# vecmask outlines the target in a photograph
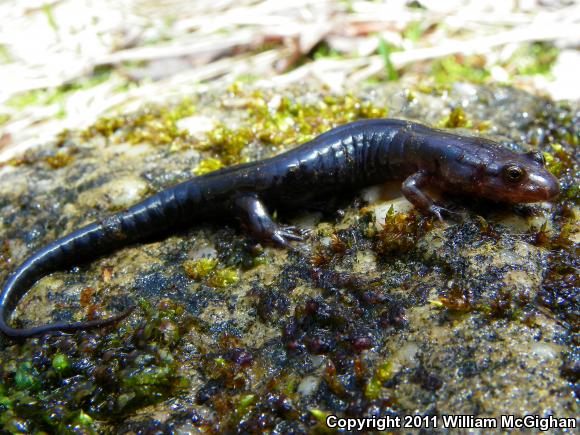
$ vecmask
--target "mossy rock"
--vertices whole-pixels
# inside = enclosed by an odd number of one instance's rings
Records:
[[[165,237],[130,246],[69,271],[57,272],[36,284],[20,304],[12,323],[20,326],[109,315],[137,302],[135,313],[115,327],[13,343],[3,338],[0,353],[0,429],[10,432],[106,432],[172,431],[247,432],[268,431],[304,433],[322,429],[321,420],[328,414],[351,416],[420,413],[491,415],[549,413],[559,417],[576,416],[578,370],[575,335],[578,331],[578,107],[550,102],[510,88],[454,84],[434,90],[422,85],[403,91],[398,83],[336,95],[316,88],[263,91],[236,85],[223,94],[204,93],[186,100],[102,120],[83,132],[65,131],[56,143],[43,146],[0,167],[0,273],[3,278],[34,249],[123,205],[210,169],[267,157],[284,151],[337,125],[365,117],[404,117],[434,126],[459,127],[465,134],[484,134],[515,150],[539,149],[547,155],[551,170],[560,177],[563,193],[554,205],[510,206],[447,196],[440,199],[464,215],[461,220],[439,223],[419,215],[399,200],[372,189],[313,210],[276,214],[276,219],[308,227],[312,233],[296,253],[258,244],[242,232],[234,221],[196,222]]]

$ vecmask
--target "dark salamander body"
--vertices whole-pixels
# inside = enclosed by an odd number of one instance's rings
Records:
[[[144,239],[180,223],[233,214],[241,218],[246,228],[256,237],[289,247],[289,241],[301,238],[293,228],[279,226],[272,221],[264,204],[274,207],[307,205],[311,199],[322,198],[332,193],[355,189],[395,179],[403,180],[402,193],[421,212],[434,215],[440,219],[444,209],[434,204],[421,188],[431,186],[448,192],[480,196],[510,203],[543,201],[555,197],[559,191],[558,181],[545,169],[542,153],[516,154],[487,139],[461,136],[407,121],[391,119],[376,119],[359,121],[336,128],[294,149],[269,159],[232,167],[192,179],[164,190],[124,211],[88,225],[43,247],[28,258],[8,277],[0,296],[0,331],[11,337],[29,337],[55,331],[72,331],[107,325],[124,318],[129,311],[111,318],[78,323],[56,323],[24,329],[11,328],[7,322],[17,303],[35,281],[47,274],[96,257],[119,247]]]

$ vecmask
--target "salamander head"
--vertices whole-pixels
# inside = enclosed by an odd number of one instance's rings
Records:
[[[498,201],[512,203],[527,203],[553,200],[559,193],[559,184],[557,179],[546,169],[543,155],[539,152],[532,152],[521,154],[513,152],[492,141],[483,138],[463,137],[455,139],[447,135],[445,143],[446,152],[441,154],[439,169],[442,180],[435,180],[443,189],[451,191],[457,191]]]
[[[482,196],[512,203],[526,203],[553,200],[560,192],[558,180],[545,168],[545,160],[541,152],[532,152],[524,154],[516,154],[508,151],[510,155],[491,166],[481,181],[479,186]]]
[[[504,148],[495,148],[482,159],[489,164],[478,164],[470,192],[489,199],[511,203],[527,203],[552,200],[558,195],[560,190],[558,180],[546,169],[544,157],[541,152],[531,152],[523,154],[514,153]]]

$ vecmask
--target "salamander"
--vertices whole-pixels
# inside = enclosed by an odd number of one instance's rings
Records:
[[[0,330],[7,336],[24,338],[57,331],[68,332],[109,325],[127,316],[131,309],[109,318],[73,323],[55,323],[23,329],[14,328],[8,325],[9,317],[24,294],[42,276],[96,257],[128,244],[140,241],[180,224],[223,216],[237,216],[252,236],[288,248],[303,236],[296,228],[277,225],[270,216],[268,208],[295,208],[346,190],[350,191],[391,180],[402,180],[402,194],[421,212],[441,220],[447,210],[433,202],[424,189],[428,186],[454,194],[470,195],[508,203],[524,203],[551,200],[559,194],[559,181],[547,171],[541,152],[515,153],[491,140],[480,137],[459,135],[406,120],[388,119],[371,119],[358,121],[337,127],[293,149],[268,159],[234,166],[196,177],[166,189],[125,210],[83,227],[42,247],[25,260],[6,280],[0,296]]]

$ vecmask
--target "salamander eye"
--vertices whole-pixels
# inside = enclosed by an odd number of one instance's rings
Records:
[[[524,170],[520,167],[516,165],[509,165],[503,168],[503,176],[506,181],[511,182],[517,182],[521,180],[523,178],[524,174]]]
[[[545,160],[544,156],[542,152],[536,151],[537,152],[532,152],[528,153],[531,159],[534,161],[543,165],[545,165]]]

